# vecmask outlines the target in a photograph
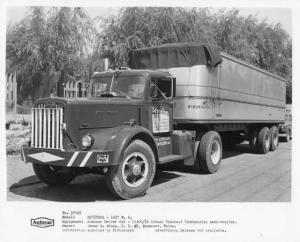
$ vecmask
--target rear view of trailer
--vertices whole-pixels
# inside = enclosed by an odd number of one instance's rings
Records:
[[[173,44],[150,48],[142,49],[134,53],[133,58],[135,62],[131,61],[132,68],[143,68],[167,70],[176,80],[176,96],[174,102],[174,112],[173,119],[177,124],[230,123],[282,123],[284,119],[285,97],[286,81],[280,77],[231,56],[225,53],[221,53],[214,47],[188,43],[190,44]]]

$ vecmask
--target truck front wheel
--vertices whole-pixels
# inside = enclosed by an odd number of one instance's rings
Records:
[[[155,174],[156,166],[155,158],[152,150],[148,144],[141,140],[135,140],[129,144],[125,151],[122,159],[119,165],[111,167],[106,177],[106,183],[110,191],[116,196],[123,199],[128,199],[144,195],[152,183]]]
[[[276,126],[272,126],[270,130],[270,149],[271,151],[275,151],[277,148],[279,144],[279,140],[278,129]]]
[[[257,148],[259,153],[264,154],[268,153],[268,152],[270,148],[271,139],[270,135],[270,131],[268,127],[264,127],[259,130],[257,138]]]
[[[202,136],[199,146],[196,158],[196,168],[202,172],[211,174],[217,172],[220,166],[222,157],[222,150],[223,150],[221,138],[219,134],[215,131],[209,131]]]
[[[72,173],[70,169],[66,167],[54,166],[39,164],[37,164],[33,163],[33,169],[37,177],[42,181],[47,184],[51,186],[58,186],[65,185],[69,183],[74,179],[76,175]]]

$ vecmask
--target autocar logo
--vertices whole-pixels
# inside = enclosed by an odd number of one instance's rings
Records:
[[[39,218],[31,219],[31,226],[33,226],[41,228],[45,228],[49,227],[54,226],[54,219],[50,219],[45,217],[37,217]]]

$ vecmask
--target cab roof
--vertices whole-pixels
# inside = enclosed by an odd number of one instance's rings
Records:
[[[133,76],[142,76],[146,78],[160,78],[168,76],[171,76],[169,72],[167,71],[154,70],[144,69],[130,69],[126,70],[109,71],[103,72],[95,72],[92,76],[92,78],[103,77],[111,77],[115,74],[120,73],[119,76],[120,77]]]

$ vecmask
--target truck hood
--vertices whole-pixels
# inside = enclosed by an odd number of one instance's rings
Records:
[[[59,104],[64,107],[64,121],[67,125],[67,127],[87,129],[96,128],[105,128],[114,127],[122,125],[127,122],[131,119],[135,119],[138,123],[140,118],[139,109],[141,105],[142,100],[131,99],[114,97],[113,98],[109,98],[97,98],[91,99],[85,98],[75,99],[53,98],[44,98],[39,100],[35,105],[43,104],[47,107],[55,107],[56,104]]]

